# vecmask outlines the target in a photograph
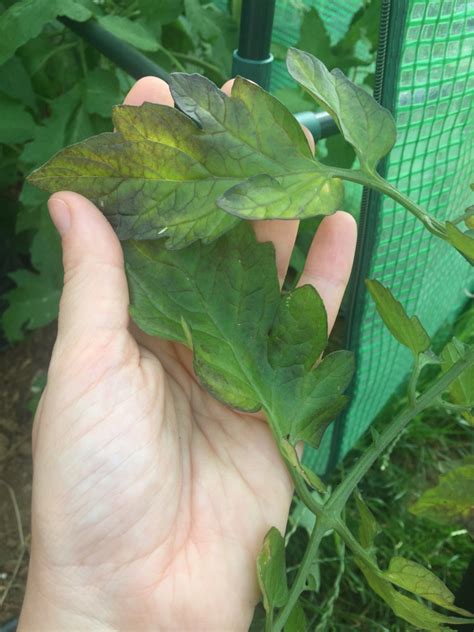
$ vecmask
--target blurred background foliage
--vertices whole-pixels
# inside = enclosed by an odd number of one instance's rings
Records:
[[[25,176],[64,146],[111,129],[111,108],[121,101],[133,83],[132,78],[63,25],[56,17],[64,15],[78,21],[95,20],[105,29],[139,50],[167,71],[200,72],[219,85],[231,76],[232,51],[237,47],[240,0],[229,0],[227,6],[200,0],[3,0],[0,5],[0,192],[2,211],[0,215],[0,305],[4,335],[9,342],[21,341],[27,331],[51,322],[57,313],[62,277],[59,241],[47,214],[46,195],[25,183]],[[315,6],[308,8],[296,0],[277,0],[290,4],[302,14],[298,46],[318,56],[330,67],[339,66],[352,78],[372,89],[380,0],[364,0],[341,41],[333,43]],[[354,152],[338,135],[318,143],[318,158],[349,167],[354,161]],[[279,88],[274,93],[294,112],[314,109],[314,104],[297,86]],[[318,223],[318,219],[306,221],[302,227],[292,261],[294,271],[301,269],[309,243]],[[347,188],[345,208],[357,214],[360,201],[360,186]],[[273,52],[278,64],[286,57],[286,47],[274,43]]]

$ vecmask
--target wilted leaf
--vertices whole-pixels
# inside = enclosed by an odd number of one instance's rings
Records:
[[[469,612],[454,605],[454,595],[440,579],[429,570],[417,563],[402,557],[395,556],[391,559],[389,565],[389,569],[383,574],[391,583],[397,586],[444,608],[465,616],[470,616]]]
[[[329,112],[336,122],[344,137],[354,148],[359,159],[361,166],[371,173],[375,173],[375,168],[380,159],[390,151],[396,139],[396,131],[394,119],[388,110],[379,105],[369,93],[346,78],[340,70],[335,69],[330,72],[323,63],[312,55],[291,47],[288,53],[287,63],[289,72],[295,80],[307,90],[323,108]]]
[[[415,316],[409,317],[406,313],[401,303],[397,301],[389,290],[376,280],[367,280],[366,284],[376,304],[377,310],[387,328],[398,341],[410,349],[415,356],[427,350],[430,345],[430,339],[419,319]]]
[[[12,4],[0,17],[0,64],[2,64],[13,55],[20,46],[38,35],[46,24],[58,16],[66,16],[77,21],[85,21],[91,17],[91,11],[80,3],[73,0],[20,0]]]
[[[266,535],[264,540],[262,549],[257,559],[257,572],[259,584],[263,595],[264,608],[268,612],[276,607],[280,607],[284,605],[288,597],[288,591],[286,575],[285,550],[284,539],[276,527],[272,527]]]
[[[217,207],[216,202],[230,188],[248,178],[253,180],[246,188],[258,201],[249,209],[234,208],[225,196],[225,209],[244,217],[303,217],[314,214],[326,214],[338,209],[342,192],[340,181],[320,175],[323,166],[314,161],[305,137],[297,121],[276,99],[254,84],[243,79],[236,79],[230,98],[208,80],[197,75],[175,74],[171,81],[171,90],[179,110],[162,105],[146,104],[140,107],[120,106],[114,112],[115,133],[103,134],[61,152],[29,177],[32,183],[50,192],[65,189],[84,194],[97,204],[109,218],[121,238],[141,239],[167,237],[169,247],[182,247],[198,239],[212,241],[235,225],[237,220]],[[268,191],[268,180],[275,186],[280,200],[275,210],[273,200],[261,196]]]
[[[218,399],[240,410],[254,411],[263,407],[270,415],[280,436],[294,445],[300,439],[317,446],[325,428],[347,402],[342,393],[351,379],[353,364],[351,353],[341,351],[332,353],[315,366],[316,360],[327,341],[326,320],[321,314],[320,303],[315,290],[305,286],[280,297],[273,248],[271,244],[257,244],[252,228],[243,223],[212,245],[195,244],[183,250],[168,251],[160,241],[146,242],[127,242],[124,247],[131,297],[131,313],[138,325],[148,333],[189,345],[190,332],[194,354],[194,369],[202,384]],[[281,320],[284,310],[290,310],[293,301],[305,307],[304,316],[293,321],[292,329],[269,359],[269,345],[273,344],[272,327]],[[303,336],[309,336],[308,344],[303,344]],[[324,333],[324,345],[321,336],[321,328]]]
[[[422,495],[410,509],[413,514],[444,524],[466,528],[474,538],[474,464],[468,463],[459,466],[441,477],[437,486],[426,491]]]

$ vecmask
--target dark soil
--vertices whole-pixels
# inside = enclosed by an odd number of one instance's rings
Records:
[[[57,328],[53,325],[41,330],[34,332],[24,342],[0,352],[0,624],[19,615],[24,593],[27,573],[30,532],[30,512],[32,471],[31,454],[31,431],[34,403],[38,399],[39,389],[35,384],[40,381],[47,368]],[[16,567],[24,549],[24,554],[19,568]],[[16,513],[17,508],[21,519],[20,526]],[[21,529],[26,547],[22,546]]]

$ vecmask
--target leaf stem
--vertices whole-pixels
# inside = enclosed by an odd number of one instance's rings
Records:
[[[438,378],[425,393],[417,399],[415,405],[405,409],[395,418],[379,436],[377,442],[372,444],[361,456],[345,478],[334,491],[326,505],[327,510],[331,510],[335,515],[339,516],[348,499],[361,480],[379,457],[397,437],[411,420],[435,402],[448,387],[453,382],[459,377],[463,371],[474,365],[474,346],[472,346],[452,367]]]
[[[333,177],[337,177],[369,187],[385,194],[403,206],[418,219],[422,222],[425,227],[432,233],[441,238],[445,238],[445,231],[444,224],[432,216],[416,203],[397,189],[376,172],[372,173],[357,169],[349,169],[330,167],[328,168],[329,174]]]
[[[288,601],[278,614],[273,625],[272,632],[280,632],[283,628],[295,605],[300,595],[305,588],[307,578],[322,539],[330,528],[325,517],[321,516],[317,521],[315,526],[311,534],[308,546],[306,550],[295,580],[290,590],[288,597]]]
[[[412,407],[416,405],[416,387],[421,369],[420,364],[420,355],[415,353],[415,358],[413,370],[409,380],[408,387],[408,398],[409,402]]]

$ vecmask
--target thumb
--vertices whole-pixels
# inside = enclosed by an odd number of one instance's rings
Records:
[[[61,236],[63,253],[64,283],[59,312],[58,331],[59,337],[71,333],[75,336],[86,333],[88,335],[98,331],[124,329],[128,326],[128,291],[124,267],[123,255],[120,243],[112,228],[104,216],[94,205],[81,195],[70,192],[61,192],[53,195],[48,203],[51,218]]]

